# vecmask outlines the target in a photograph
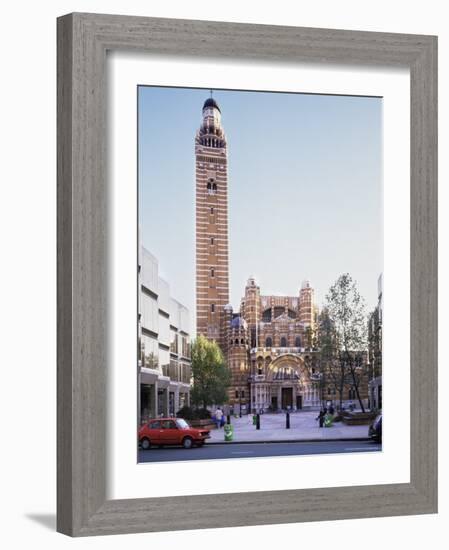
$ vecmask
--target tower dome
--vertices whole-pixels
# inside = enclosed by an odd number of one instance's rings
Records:
[[[221,114],[221,111],[216,101],[211,97],[210,97],[204,102],[203,109],[203,110],[209,107],[216,108]]]
[[[255,277],[252,275],[248,278],[246,286],[249,287],[253,287],[257,286]]]

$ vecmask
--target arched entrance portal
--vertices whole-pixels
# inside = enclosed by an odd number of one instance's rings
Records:
[[[273,361],[269,366],[267,374],[267,378],[270,388],[270,401],[271,409],[276,410],[298,410],[302,409],[305,402],[308,398],[310,394],[310,380],[302,360],[299,356],[291,354],[285,354]]]

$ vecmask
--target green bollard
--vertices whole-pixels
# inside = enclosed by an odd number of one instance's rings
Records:
[[[333,417],[330,415],[326,414],[324,418],[324,427],[326,427],[327,428],[332,426]]]
[[[224,429],[224,440],[225,442],[229,442],[233,440],[233,426],[230,424],[225,424]]]

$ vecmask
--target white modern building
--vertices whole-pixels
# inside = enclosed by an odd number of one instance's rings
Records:
[[[138,328],[139,336],[138,365],[139,389],[138,394],[140,421],[160,416],[174,416],[182,406],[189,404],[191,375],[190,344],[190,314],[187,308],[170,296],[170,289],[168,283],[158,276],[158,260],[144,247],[139,248],[139,281]]]

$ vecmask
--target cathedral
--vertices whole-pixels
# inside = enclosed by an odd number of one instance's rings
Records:
[[[220,107],[211,96],[205,101],[202,111],[202,123],[195,138],[196,186],[196,307],[197,333],[214,340],[220,345],[232,374],[232,381],[229,390],[229,402],[236,410],[266,411],[291,410],[320,406],[319,373],[316,368],[318,352],[313,345],[318,313],[314,303],[314,292],[308,280],[301,283],[297,296],[282,296],[262,295],[256,280],[250,276],[244,289],[239,311],[234,312],[229,300],[228,213],[228,162],[227,141],[222,125]]]

